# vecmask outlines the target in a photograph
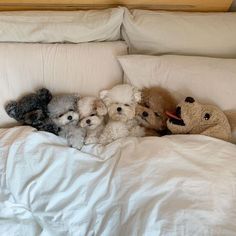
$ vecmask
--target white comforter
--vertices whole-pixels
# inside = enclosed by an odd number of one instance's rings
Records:
[[[19,127],[0,130],[0,172],[1,176],[0,203],[0,235],[12,236],[51,235],[49,236],[66,235],[78,236],[83,235],[127,236],[140,235],[154,236],[161,235],[200,235],[236,235],[236,145],[208,137],[200,136],[175,136],[121,139],[105,147],[97,145],[85,147],[82,152],[68,147],[63,139],[48,133],[36,131],[28,127]]]

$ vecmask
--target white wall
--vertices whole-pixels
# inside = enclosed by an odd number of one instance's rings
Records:
[[[230,11],[236,11],[236,0],[234,0],[231,6]]]

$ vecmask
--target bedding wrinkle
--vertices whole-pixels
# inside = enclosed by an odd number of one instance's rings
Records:
[[[235,145],[219,140],[205,136],[197,135],[176,135],[160,137],[134,138],[128,138],[120,139],[106,146],[96,145],[87,145],[80,151],[66,146],[66,142],[61,138],[45,132],[36,132],[28,127],[17,127],[6,130],[0,130],[1,145],[0,150],[7,159],[6,171],[8,183],[3,194],[4,204],[8,201],[12,202],[12,210],[20,211],[24,206],[26,210],[22,210],[32,224],[26,227],[30,233],[37,229],[42,231],[41,235],[70,235],[74,236],[95,235],[114,236],[125,235],[149,236],[154,235],[174,235],[181,236],[185,235],[208,236],[223,235],[234,235],[236,231],[235,225],[236,207],[236,166],[235,157],[236,149]],[[7,226],[14,221],[10,208],[4,205],[10,216]],[[17,214],[18,218],[23,217]]]

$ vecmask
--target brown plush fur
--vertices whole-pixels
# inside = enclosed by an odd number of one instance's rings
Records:
[[[168,122],[167,120],[167,125],[170,131],[174,134],[200,134],[217,138],[222,139],[227,141],[231,141],[231,128],[228,120],[226,116],[223,111],[221,111],[218,107],[211,105],[201,104],[197,102],[191,97],[187,97],[184,101],[179,104],[176,109],[176,115],[170,115]]]
[[[141,101],[136,108],[136,116],[141,125],[146,128],[147,132],[146,131],[147,135],[158,135],[159,132],[164,130],[166,129],[166,125],[167,117],[165,113],[165,111],[170,110],[170,111],[175,110],[176,103],[174,99],[168,91],[160,87],[152,87],[150,88],[146,88],[141,91]]]
[[[224,112],[228,119],[231,126],[231,128],[234,132],[236,129],[236,111],[234,110],[230,110],[232,111],[228,111]]]

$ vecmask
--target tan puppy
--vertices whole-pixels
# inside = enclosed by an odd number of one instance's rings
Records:
[[[167,122],[167,125],[170,131],[174,134],[200,134],[213,137],[227,141],[231,141],[231,128],[228,120],[226,116],[223,111],[221,111],[218,107],[211,105],[201,104],[197,102],[191,97],[186,97],[184,101],[179,104],[176,109],[176,114],[167,113],[170,117]]]
[[[169,110],[170,111],[174,111],[176,106],[176,103],[174,99],[167,90],[164,89],[160,87],[153,87],[149,88],[146,88],[141,91],[141,100],[136,108],[136,116],[138,120],[140,125],[146,128],[146,135],[160,135],[166,128],[167,115],[166,115],[165,111]]]
[[[107,113],[107,109],[105,105],[102,101],[101,99],[94,97],[84,97],[79,100],[78,104],[78,108],[80,116],[80,126],[86,129],[87,132],[85,140],[85,144],[91,144],[98,143],[98,140],[103,130],[105,125],[105,121],[104,120]]]

